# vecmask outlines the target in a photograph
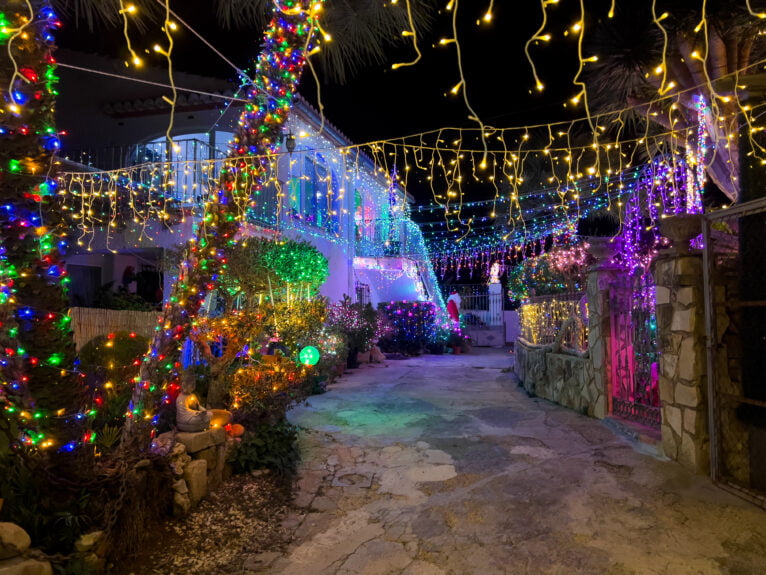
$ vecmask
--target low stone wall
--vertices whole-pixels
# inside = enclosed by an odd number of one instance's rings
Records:
[[[47,561],[29,556],[35,552],[31,547],[31,539],[27,532],[16,524],[8,522],[0,522],[0,574],[17,575],[53,575],[52,565]]]
[[[592,417],[603,418],[607,416],[607,403],[603,390],[597,386],[589,357],[585,354],[580,355],[556,349],[556,345],[534,345],[521,338],[515,344],[515,372],[521,384],[528,393],[548,400]]]
[[[203,498],[231,475],[231,469],[227,463],[227,459],[237,440],[229,436],[223,428],[216,428],[205,431],[192,433],[182,432],[168,432],[159,436],[155,441],[155,447],[168,453],[170,467],[173,473],[174,505],[174,515],[182,516],[198,505]]]

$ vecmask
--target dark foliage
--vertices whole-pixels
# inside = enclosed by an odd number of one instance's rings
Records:
[[[619,217],[614,212],[607,210],[594,210],[578,220],[577,227],[577,235],[585,237],[612,237],[619,233],[621,225]]]
[[[230,461],[235,473],[246,473],[258,469],[268,469],[283,475],[292,475],[295,471],[300,460],[300,453],[297,445],[298,429],[285,419],[275,424],[263,423],[249,428],[245,433],[237,450],[233,452]]]

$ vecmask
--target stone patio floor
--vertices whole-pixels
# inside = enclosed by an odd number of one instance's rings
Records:
[[[344,375],[325,392],[289,413],[292,421],[300,426],[303,458],[296,494],[296,510],[286,521],[294,536],[286,554],[268,553],[252,558],[244,565],[244,573],[291,575],[646,574],[687,575],[766,573],[766,512],[659,455],[654,447],[634,441],[611,426],[537,398],[530,398],[515,382],[511,371],[514,356],[505,348],[474,348],[470,353],[458,355],[430,355],[363,366]]]

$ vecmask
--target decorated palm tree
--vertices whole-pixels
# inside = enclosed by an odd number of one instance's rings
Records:
[[[666,2],[640,3],[618,3],[613,18],[594,14],[587,49],[599,59],[587,63],[585,75],[592,111],[602,113],[623,111],[617,124],[624,130],[626,120],[632,121],[633,134],[660,132],[667,134],[666,142],[675,149],[693,148],[703,159],[708,179],[732,201],[737,201],[741,195],[740,168],[740,147],[748,144],[740,138],[740,128],[747,118],[742,113],[741,103],[733,95],[733,89],[739,78],[753,72],[766,56],[766,43],[761,32],[762,18],[750,10],[749,3],[733,0],[691,4],[687,2],[671,0]],[[696,148],[707,144],[688,134],[695,131],[701,120],[709,136],[710,151]]]
[[[55,154],[60,144],[54,121],[56,82],[53,36],[60,23],[46,1],[7,0],[0,9],[0,443],[0,497],[5,498],[5,516],[24,523],[37,543],[53,550],[72,543],[65,534],[55,538],[51,527],[56,517],[73,517],[80,491],[94,479],[93,434],[88,429],[91,414],[83,380],[77,369],[75,349],[68,315],[67,278],[61,257],[66,251],[66,227],[56,208]],[[33,510],[38,506],[49,514],[47,521]]]

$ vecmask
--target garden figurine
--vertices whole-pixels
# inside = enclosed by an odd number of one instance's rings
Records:
[[[212,427],[223,427],[231,421],[231,412],[219,409],[207,409],[203,407],[195,393],[196,384],[193,372],[185,371],[181,377],[181,391],[176,400],[176,426],[179,431],[186,432],[197,432],[204,431]]]
[[[447,310],[449,315],[453,322],[459,322],[459,317],[461,301],[461,297],[454,288],[447,300]]]

